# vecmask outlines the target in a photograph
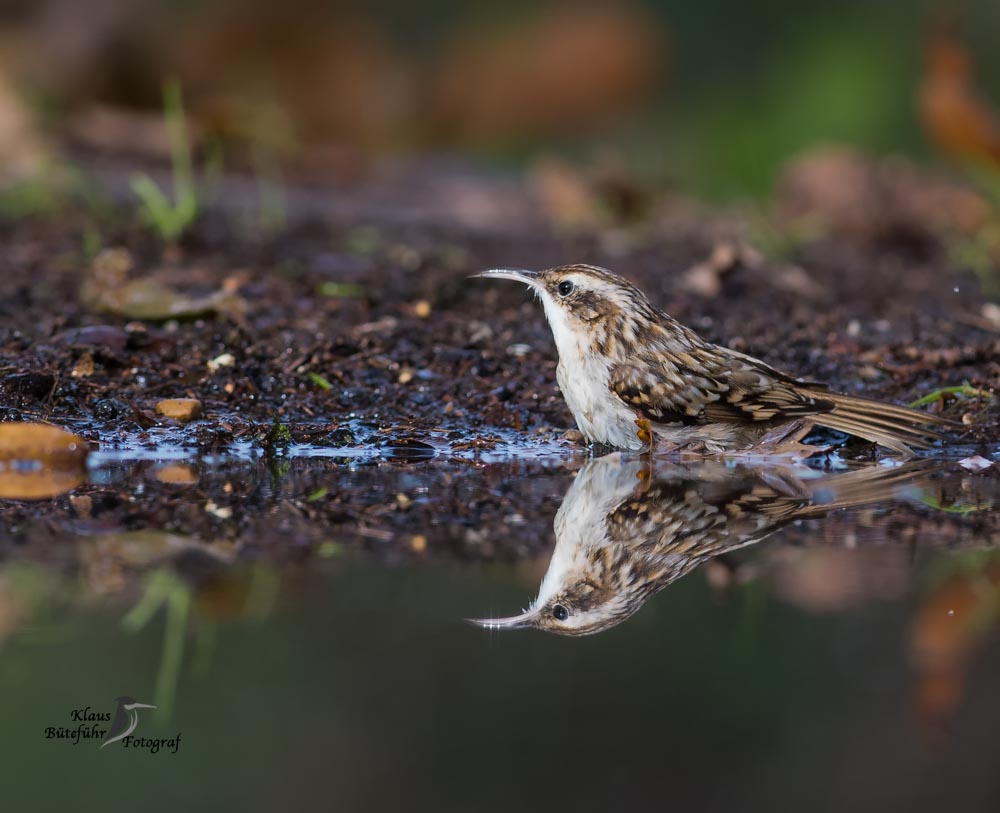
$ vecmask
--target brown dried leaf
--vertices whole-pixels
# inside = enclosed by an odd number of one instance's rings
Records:
[[[84,305],[93,311],[111,313],[127,318],[154,321],[190,318],[216,313],[239,319],[247,307],[241,297],[224,288],[205,296],[195,297],[185,295],[151,277],[128,281],[128,275],[134,266],[134,260],[130,252],[123,248],[104,249],[94,260],[89,273],[81,287],[81,299]]]
[[[47,465],[62,468],[77,469],[83,467],[88,453],[88,444],[83,438],[52,425],[36,423],[15,423],[0,423],[0,461],[39,461]]]

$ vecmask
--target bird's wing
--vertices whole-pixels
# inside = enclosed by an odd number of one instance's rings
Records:
[[[759,481],[746,481],[737,476],[737,482],[706,487],[702,482],[680,481],[654,481],[639,494],[630,497],[608,514],[606,521],[608,538],[631,548],[661,555],[674,555],[698,559],[719,554],[758,541],[793,519],[807,502],[807,498],[779,494]]]
[[[749,422],[798,418],[831,411],[835,404],[813,391],[815,385],[799,382],[753,358],[722,348],[707,345],[684,352],[649,352],[614,366],[610,370],[609,387],[616,396],[651,421],[660,423]]]

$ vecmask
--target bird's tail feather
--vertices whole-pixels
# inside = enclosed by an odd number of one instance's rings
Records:
[[[933,469],[933,461],[911,461],[889,469],[878,466],[869,466],[815,481],[811,486],[811,495],[815,503],[802,511],[802,516],[820,515],[835,509],[854,508],[901,498],[907,488],[926,487],[926,474]]]
[[[954,423],[938,416],[904,407],[852,396],[823,392],[821,398],[833,402],[834,410],[813,416],[814,424],[850,434],[881,445],[903,454],[911,454],[913,449],[927,449],[943,439],[941,429]]]
[[[791,478],[782,485],[782,493],[791,486],[795,493],[766,496],[767,492],[758,490],[752,494],[754,511],[765,514],[772,518],[785,520],[821,516],[838,509],[854,508],[897,499],[904,493],[902,489],[921,485],[927,472],[932,470],[933,463],[927,460],[906,463],[892,468],[871,465],[816,480],[801,481]],[[769,484],[775,472],[768,472]]]

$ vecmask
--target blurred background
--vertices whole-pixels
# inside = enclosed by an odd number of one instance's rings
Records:
[[[706,568],[662,595],[631,623],[586,641],[489,636],[457,619],[513,610],[535,591],[548,560],[551,518],[572,474],[544,467],[419,464],[419,451],[493,449],[501,431],[531,457],[532,432],[568,429],[547,327],[522,291],[494,292],[465,283],[466,274],[498,264],[541,267],[579,258],[623,269],[684,323],[795,372],[905,402],[968,395],[968,440],[995,459],[1000,371],[1000,4],[993,0],[722,0],[325,2],[306,0],[0,0],[0,420],[62,420],[121,455],[165,455],[145,469],[111,459],[52,502],[0,504],[0,668],[0,761],[21,783],[0,795],[17,809],[48,809],[90,798],[166,811],[229,802],[238,786],[250,811],[295,801],[297,809],[442,809],[508,809],[530,799],[582,809],[678,803],[682,809],[791,809],[866,810],[1000,810],[993,744],[1000,714],[995,490],[960,472],[964,501],[923,502],[908,514],[891,505],[823,526],[790,527],[744,569]],[[186,736],[178,758],[87,750],[44,740],[43,728],[126,691],[162,707],[153,733]],[[157,400],[174,394],[205,399],[206,421],[166,437],[148,434]],[[359,456],[309,468],[284,459],[294,431],[298,448],[352,448]],[[213,456],[241,443],[268,450],[256,469],[226,471]],[[306,209],[324,228],[283,228]],[[376,457],[393,443],[414,462]],[[242,205],[249,218],[213,218]],[[346,555],[366,547],[382,559]]]
[[[54,151],[68,148],[154,158],[169,151],[163,124],[163,87],[168,80],[181,83],[193,144],[231,169],[273,166],[316,180],[354,178],[373,157],[458,152],[521,165],[553,152],[611,175],[624,171],[713,200],[765,195],[790,158],[819,143],[844,143],[866,151],[910,155],[926,161],[996,163],[1000,158],[1000,54],[993,46],[1000,23],[1000,6],[990,0],[956,2],[775,0],[747,4],[716,0],[691,5],[680,0],[423,2],[419,3],[235,0],[6,0],[0,8],[0,159],[14,172],[28,170]]]

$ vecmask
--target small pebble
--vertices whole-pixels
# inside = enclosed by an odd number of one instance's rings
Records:
[[[158,469],[155,476],[158,481],[166,484],[179,485],[192,485],[197,483],[199,478],[196,472],[189,466],[181,464],[171,464]]]
[[[219,368],[233,366],[235,363],[235,357],[230,353],[224,353],[207,362],[207,367],[210,373],[215,373]]]
[[[156,406],[157,412],[165,417],[184,422],[188,422],[196,419],[200,417],[202,413],[202,405],[200,401],[196,399],[165,399],[158,402]]]

